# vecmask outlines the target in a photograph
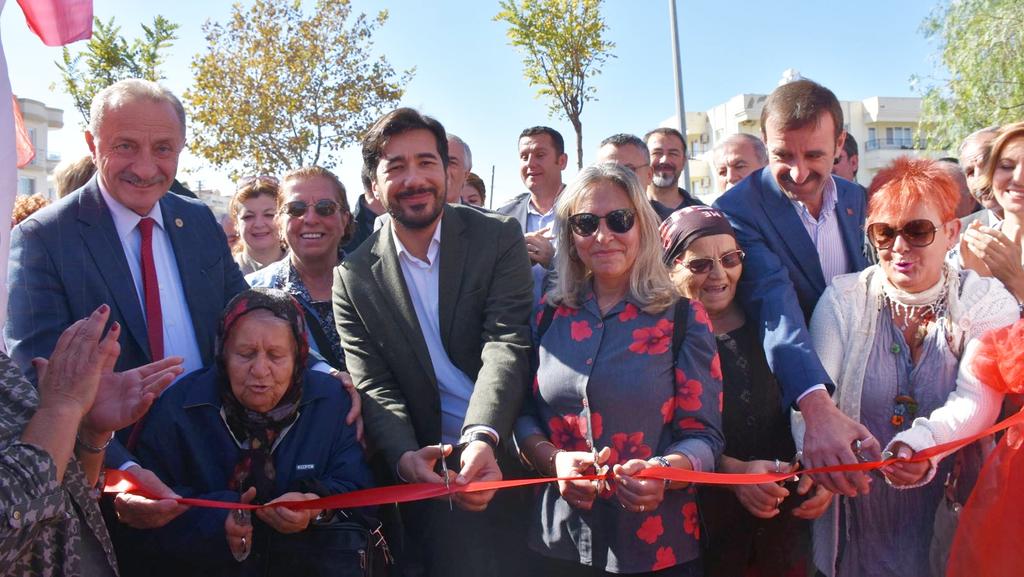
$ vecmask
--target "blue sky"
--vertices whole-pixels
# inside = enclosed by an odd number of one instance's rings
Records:
[[[686,109],[703,111],[742,92],[770,92],[786,68],[794,68],[831,88],[840,99],[851,100],[875,96],[912,96],[910,76],[932,74],[935,45],[921,37],[919,25],[938,0],[835,2],[788,0],[764,2],[677,0]],[[548,116],[547,105],[523,79],[520,55],[507,43],[504,24],[491,20],[498,10],[497,1],[481,0],[353,0],[354,10],[372,12],[387,8],[391,17],[376,37],[376,52],[385,54],[396,69],[417,68],[401,102],[434,116],[469,143],[474,152],[474,169],[488,184],[490,197],[491,165],[495,167],[495,203],[507,200],[522,190],[518,175],[516,140],[522,128],[538,124],[550,124],[564,134],[570,158],[566,181],[575,173],[575,137],[569,122]],[[675,113],[673,74],[667,2],[660,0],[607,0],[603,11],[615,56],[594,81],[600,100],[586,104],[583,115],[584,163],[592,162],[599,140],[618,131],[642,134]],[[65,129],[50,133],[52,151],[71,157],[86,152],[77,113],[64,93],[49,88],[59,83],[60,48],[46,48],[27,28],[17,3],[8,0],[0,22],[0,31],[15,94],[65,109]],[[207,18],[224,22],[230,13],[230,2],[223,0],[185,0],[169,3],[116,0],[94,0],[94,13],[106,21],[112,14],[130,39],[158,13],[181,25],[179,39],[168,53],[165,84],[179,95],[191,83],[191,57],[206,48],[200,26]],[[226,177],[193,158],[184,158],[180,167],[194,172],[183,177],[194,184],[198,179],[227,191],[234,190]],[[354,199],[359,190],[357,149],[340,154],[338,171]]]

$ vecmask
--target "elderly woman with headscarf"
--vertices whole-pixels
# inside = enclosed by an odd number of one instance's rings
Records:
[[[876,439],[899,457],[921,448],[923,434],[898,435],[910,428],[916,417],[931,414],[951,397],[969,397],[952,410],[977,411],[977,381],[958,372],[965,347],[986,331],[1012,323],[1018,316],[1016,301],[996,279],[978,277],[974,272],[949,269],[944,255],[957,241],[960,223],[954,212],[959,199],[958,188],[946,172],[932,160],[901,157],[878,173],[873,181],[866,226],[867,238],[878,251],[879,263],[859,273],[836,277],[815,308],[810,329],[817,353],[836,386],[834,397],[841,410],[867,427],[873,436],[856,447],[865,461],[880,458]],[[886,483],[874,482],[869,494],[855,498],[839,497],[813,527],[815,566],[826,575],[928,575],[933,516],[943,495],[943,481],[952,463],[898,463],[884,470],[893,484],[906,484],[928,469],[926,479],[912,490],[900,490]],[[926,435],[932,442],[948,440],[947,431],[937,426]],[[800,427],[793,427],[798,444],[803,436]]]
[[[539,364],[529,407],[516,426],[516,439],[525,459],[543,474],[567,479],[608,468],[611,483],[563,480],[540,493],[528,545],[547,559],[547,573],[569,576],[619,573],[682,576],[701,575],[699,544],[700,522],[693,491],[676,484],[635,476],[653,465],[700,471],[712,471],[722,447],[720,416],[721,378],[715,346],[706,314],[699,301],[680,300],[662,263],[657,218],[632,171],[612,163],[585,168],[560,196],[555,207],[560,246],[568,248],[557,259],[558,280],[536,316]]]
[[[704,305],[716,336],[723,382],[722,420],[726,446],[716,468],[721,473],[761,473],[788,470],[796,457],[788,413],[781,405],[781,390],[767,363],[756,324],[748,322],[735,297],[745,258],[727,218],[713,207],[698,206],[679,209],[660,225],[664,253],[663,260],[677,289],[685,296]],[[820,486],[811,499],[787,499],[796,493],[779,484],[771,483],[759,485],[707,486],[697,489],[706,531],[704,539],[705,576],[742,576],[754,571],[764,575],[805,575],[809,551],[809,529],[806,520],[822,514],[832,495]],[[798,493],[806,494],[810,488],[808,476]]]
[[[142,463],[179,495],[222,501],[262,504],[313,499],[369,486],[371,478],[353,428],[340,417],[349,410],[350,398],[330,375],[305,369],[308,352],[303,313],[294,299],[281,290],[253,288],[234,297],[221,318],[216,345],[216,366],[190,374],[162,396],[151,412],[136,452]],[[139,532],[140,543],[152,561],[153,573],[223,575],[254,572],[258,574],[317,574],[314,569],[299,562],[317,563],[316,556],[295,556],[309,538],[309,530],[330,516],[329,512],[267,508],[256,511],[249,524],[227,510],[193,507],[163,528]],[[359,560],[331,560],[339,571],[342,564]],[[291,566],[279,566],[286,558]]]

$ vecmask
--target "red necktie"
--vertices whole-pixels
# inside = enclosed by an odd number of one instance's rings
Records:
[[[143,288],[148,340],[149,342],[152,361],[162,360],[164,356],[163,325],[158,281],[153,254],[152,242],[154,219],[147,217],[140,220],[138,225],[141,235],[141,269],[143,280]]]

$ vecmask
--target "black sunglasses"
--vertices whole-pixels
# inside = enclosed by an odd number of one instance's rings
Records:
[[[677,263],[681,264],[695,274],[707,274],[712,270],[716,262],[720,262],[724,268],[731,269],[741,264],[745,257],[745,253],[738,249],[733,251],[726,253],[717,258],[708,257],[696,258],[685,261],[677,259]]]
[[[326,199],[321,199],[311,206],[318,216],[328,217],[335,214],[338,210],[340,206],[337,201]],[[310,207],[310,204],[304,201],[292,201],[284,204],[281,211],[291,217],[295,218],[299,218],[305,215]]]
[[[619,209],[610,212],[601,217],[591,213],[579,213],[572,215],[568,218],[568,223],[573,233],[582,237],[588,237],[592,235],[598,230],[600,222],[603,218],[611,232],[622,234],[628,232],[635,224],[635,212],[630,209]]]
[[[903,227],[898,229],[887,223],[873,223],[867,227],[867,234],[869,241],[877,249],[890,249],[894,244],[897,236],[901,236],[908,244],[914,247],[926,247],[934,242],[935,234],[938,229],[929,219],[917,219],[905,223]]]

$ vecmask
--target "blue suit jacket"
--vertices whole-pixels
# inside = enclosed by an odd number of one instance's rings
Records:
[[[832,385],[813,348],[807,329],[807,322],[827,284],[814,246],[794,208],[766,167],[753,173],[719,198],[714,205],[725,213],[736,231],[737,241],[747,255],[737,295],[749,318],[759,324],[767,359],[783,390],[783,407],[789,407],[809,387],[818,384]],[[836,213],[851,272],[856,272],[868,266],[864,251],[865,196],[862,187],[836,177],[837,197]]]
[[[4,337],[11,357],[28,378],[35,382],[36,375],[30,359],[37,356],[49,357],[61,333],[74,322],[89,315],[104,302],[111,307],[110,322],[117,321],[123,328],[119,341],[122,349],[115,370],[126,370],[151,362],[145,320],[125,254],[95,177],[85,186],[54,204],[35,213],[13,230],[10,254],[8,320],[4,330]],[[204,365],[211,364],[218,319],[229,299],[248,287],[237,265],[232,258],[223,232],[212,213],[202,202],[167,193],[160,201],[164,227],[170,239]],[[123,449],[112,444],[107,456],[109,464],[128,456]]]

